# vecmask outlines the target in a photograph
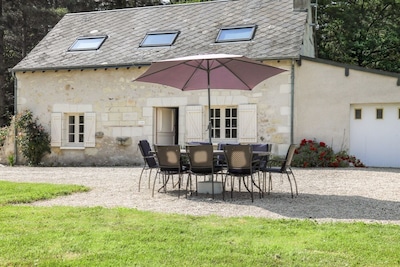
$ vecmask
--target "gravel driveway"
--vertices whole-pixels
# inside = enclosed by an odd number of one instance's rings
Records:
[[[236,194],[232,200],[228,193],[224,202],[220,194],[213,199],[207,195],[191,196],[186,199],[184,195],[178,198],[177,192],[170,189],[167,193],[156,193],[153,198],[147,183],[147,172],[139,193],[138,188],[138,182],[141,168],[135,167],[44,167],[9,167],[1,166],[0,171],[0,180],[19,182],[40,182],[60,184],[78,184],[90,187],[91,191],[84,193],[79,193],[50,200],[35,202],[32,206],[82,206],[125,207],[158,212],[187,214],[194,215],[247,216],[271,218],[309,219],[326,222],[331,221],[344,221],[348,222],[357,221],[400,224],[400,169],[357,168],[335,169],[294,169],[299,189],[299,196],[291,199],[289,185],[285,177],[278,174],[274,176],[273,192],[261,199],[256,196],[253,204],[248,193]]]

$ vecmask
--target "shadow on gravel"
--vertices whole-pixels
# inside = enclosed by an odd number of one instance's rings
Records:
[[[387,221],[391,220],[400,221],[400,202],[380,200],[358,196],[321,195],[311,194],[302,194],[292,199],[289,194],[277,193],[264,196],[261,200],[259,199],[253,203],[249,202],[248,205],[254,205],[289,218],[310,219],[326,219],[330,218],[334,219],[355,220],[370,220]]]
[[[272,193],[260,199],[258,193],[254,193],[254,202],[251,202],[250,194],[243,192],[236,192],[231,200],[230,192],[226,192],[225,201],[231,204],[243,206],[244,210],[248,206],[253,206],[261,208],[288,218],[299,219],[329,219],[367,221],[400,221],[400,202],[380,200],[358,196],[323,195],[311,194],[302,194],[292,199],[290,193]],[[188,201],[208,202],[217,204],[222,202],[222,195],[216,195],[215,200],[211,200],[211,195],[200,195],[196,196],[189,196]],[[179,192],[172,190],[167,193],[177,197]],[[185,190],[181,191],[181,198],[185,198]]]

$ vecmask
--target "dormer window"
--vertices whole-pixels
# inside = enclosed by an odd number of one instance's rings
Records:
[[[97,36],[95,37],[81,37],[77,38],[70,48],[69,47],[68,51],[87,51],[98,50],[104,42],[106,40],[107,36]]]
[[[147,33],[140,45],[140,47],[152,47],[169,46],[173,45],[173,44],[177,38],[180,32],[178,31],[169,31],[165,32],[151,32]]]
[[[228,42],[249,41],[253,39],[255,34],[256,26],[257,25],[252,25],[250,26],[243,26],[229,27],[221,28],[218,34],[216,41],[217,43]]]

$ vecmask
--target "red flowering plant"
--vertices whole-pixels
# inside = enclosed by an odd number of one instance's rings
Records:
[[[292,162],[292,166],[299,167],[328,167],[330,163],[334,157],[334,153],[332,149],[323,142],[315,142],[317,141],[303,139],[300,144],[300,146],[296,150]]]
[[[359,167],[365,167],[365,165],[358,159],[354,156],[348,155],[346,151],[341,151],[336,154],[333,162],[331,162],[330,167],[346,167],[350,166]]]
[[[349,156],[346,151],[342,151],[338,153],[335,153],[332,148],[328,146],[323,142],[319,142],[312,140],[303,139],[298,147],[295,152],[292,162],[292,166],[297,167],[347,167],[351,165],[357,167],[364,167],[364,164],[353,156]]]

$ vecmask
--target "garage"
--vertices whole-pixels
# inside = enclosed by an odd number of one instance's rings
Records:
[[[355,156],[363,162],[367,167],[400,167],[400,103],[392,103],[390,104],[361,104],[351,105],[350,114],[350,148],[349,153]]]

